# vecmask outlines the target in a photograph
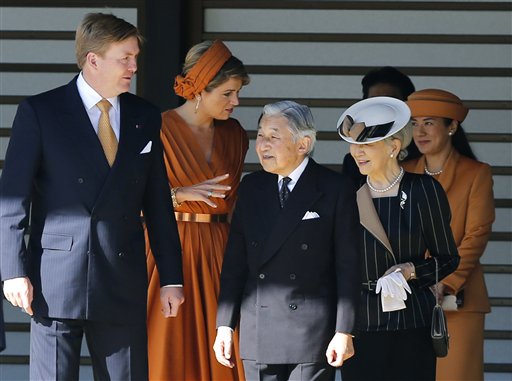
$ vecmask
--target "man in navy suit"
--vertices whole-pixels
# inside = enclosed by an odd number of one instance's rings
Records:
[[[175,316],[183,300],[180,244],[165,171],[159,133],[161,120],[159,109],[128,91],[135,72],[142,37],[133,25],[112,15],[96,13],[86,15],[76,33],[76,54],[81,73],[66,85],[26,99],[19,106],[13,125],[0,185],[0,230],[1,274],[6,298],[15,306],[19,306],[31,315],[30,378],[36,380],[62,379],[69,380],[78,379],[82,338],[85,335],[91,357],[95,379],[143,380],[148,378],[147,367],[146,307],[147,283],[144,230],[141,220],[142,211],[160,276],[162,309],[165,316]],[[24,238],[30,221],[31,228],[27,247]]]
[[[240,349],[247,380],[334,380],[334,369],[354,354],[351,333],[354,327],[355,314],[360,288],[358,242],[359,223],[355,188],[350,180],[318,164],[309,156],[314,147],[316,132],[309,108],[291,101],[283,101],[265,106],[260,118],[256,144],[256,151],[264,170],[245,176],[240,187],[221,275],[221,285],[217,317],[217,335],[214,348],[217,359],[223,365],[232,367],[231,350],[233,343],[233,330],[240,320]]]

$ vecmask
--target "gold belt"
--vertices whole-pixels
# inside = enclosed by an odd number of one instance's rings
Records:
[[[228,222],[228,214],[207,214],[193,213],[179,212],[175,212],[176,221],[195,222],[203,223],[220,222]]]

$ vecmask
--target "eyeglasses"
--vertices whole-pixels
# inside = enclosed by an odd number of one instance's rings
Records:
[[[350,115],[346,115],[342,122],[337,129],[339,135],[352,138],[355,142],[364,142],[368,139],[386,136],[395,122],[393,121],[387,123],[370,126],[368,126],[363,122],[354,123],[353,119]]]

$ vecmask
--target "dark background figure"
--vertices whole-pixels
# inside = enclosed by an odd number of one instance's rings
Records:
[[[363,99],[379,96],[387,96],[406,101],[408,96],[415,91],[414,85],[409,77],[394,67],[386,66],[385,67],[377,68],[370,71],[363,77],[361,82]],[[348,152],[343,159],[342,171],[353,179],[356,184],[361,184],[365,177],[360,172],[352,156]],[[413,141],[407,148],[408,158],[415,158],[421,155]]]

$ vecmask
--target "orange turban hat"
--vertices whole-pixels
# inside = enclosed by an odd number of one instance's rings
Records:
[[[194,99],[195,95],[199,93],[206,88],[209,83],[216,75],[226,62],[232,55],[228,48],[220,40],[216,40],[202,55],[196,63],[184,77],[181,75],[176,76],[174,86],[175,93],[180,96],[188,100]]]
[[[425,89],[423,90],[417,91],[408,96],[407,100],[407,104],[411,110],[411,117],[418,117],[423,116],[448,118],[462,122],[468,113],[468,109],[463,104],[460,98],[453,94],[447,91],[436,89]]]

